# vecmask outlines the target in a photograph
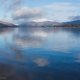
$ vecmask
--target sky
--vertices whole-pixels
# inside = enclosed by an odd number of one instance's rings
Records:
[[[80,19],[80,0],[0,0],[0,20],[5,21],[14,22],[21,23],[19,22],[30,21],[34,21],[38,22],[47,21],[52,21],[63,22],[76,19],[76,20],[79,19]]]

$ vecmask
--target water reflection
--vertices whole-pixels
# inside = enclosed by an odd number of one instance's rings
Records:
[[[38,58],[38,57],[33,60],[33,61],[36,65],[40,67],[44,67],[49,65],[49,61],[47,59],[43,58]]]
[[[0,69],[1,78],[3,75],[8,78],[11,80],[11,77],[13,77],[13,80],[24,80],[28,79],[29,80],[60,80],[58,79],[66,80],[70,80],[68,79],[75,80],[80,80],[80,45],[80,28],[74,28],[76,29],[70,28],[56,28],[50,27],[52,28],[46,27],[48,28],[39,27],[41,28],[35,27],[30,28],[24,27],[18,27],[20,28],[2,29],[0,32],[0,68],[1,69],[4,69],[4,72],[2,73]],[[8,71],[9,71],[9,75],[6,75]],[[11,69],[8,69],[8,65],[11,66],[9,68]],[[6,65],[4,65],[1,63],[8,64]],[[16,78],[14,79],[14,76],[16,76]],[[7,67],[6,68],[6,69],[3,68]]]
[[[66,29],[62,30],[62,28],[57,30],[57,28],[50,28],[52,29],[46,28],[29,28],[21,29],[23,28],[19,28],[18,27],[17,32],[14,37],[16,44],[19,46],[27,48],[44,48],[52,50],[65,51],[69,51],[76,48],[76,47],[80,48],[80,46],[77,44],[80,44],[80,36],[77,36],[74,34],[77,34],[77,32],[74,32],[72,28],[72,31],[70,28],[68,32],[67,30],[69,29]],[[75,36],[77,37],[75,39]]]
[[[21,27],[17,28],[12,28],[6,29],[6,28],[1,30],[0,33],[1,31],[0,36],[0,43],[1,41],[0,46],[3,46],[1,47],[0,47],[0,51],[10,55],[11,51],[14,53],[15,53],[15,52],[20,54],[21,53],[22,53],[20,49],[24,49],[37,48],[35,49],[39,48],[52,51],[58,51],[67,53],[74,52],[72,53],[79,52],[80,52],[80,38],[79,33],[80,28],[58,28],[54,27],[56,28],[50,27],[52,28],[46,27],[48,28],[39,27],[41,28],[35,27],[30,27],[32,28],[24,27]],[[8,50],[6,50],[7,47]],[[5,49],[5,52],[4,50]]]

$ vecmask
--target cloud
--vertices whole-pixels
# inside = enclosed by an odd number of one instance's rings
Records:
[[[36,7],[31,5],[30,4],[29,2],[28,6],[26,2],[25,4],[25,0],[0,0],[1,4],[0,2],[0,6],[4,6],[4,12],[3,16],[9,16],[6,18],[11,17],[15,20],[13,21],[26,21],[24,20],[28,21],[26,20],[31,21],[31,20],[36,21],[44,21],[48,20],[61,21],[66,21],[71,19],[68,17],[72,16],[75,16],[80,15],[80,9],[79,11],[80,5],[80,3],[76,3],[66,2],[55,2],[47,5],[39,6],[37,7],[36,5]],[[5,4],[2,4],[3,3]]]
[[[73,4],[69,2],[57,2],[59,3],[55,3],[48,5],[47,6],[46,4],[45,9],[50,11],[47,12],[50,14],[48,14],[51,19],[52,16],[52,19],[60,21],[65,21],[69,20],[69,16],[74,16],[79,15],[80,12],[79,7],[80,9],[80,4],[78,3]]]
[[[23,0],[0,0],[0,9],[2,13],[0,13],[1,17],[5,19],[6,18],[11,18],[12,13],[11,15],[11,13],[16,9],[20,8]]]
[[[35,22],[41,22],[48,21],[48,18],[42,17],[44,18],[41,18],[33,20]]]
[[[5,8],[8,10],[14,9],[19,6],[20,6],[23,0],[1,0],[0,2],[4,7]],[[2,4],[3,3],[5,4]]]
[[[24,0],[13,0],[10,5],[9,7],[9,11],[11,9],[12,10],[16,10],[14,9],[20,8],[23,1]]]
[[[43,13],[41,9],[37,8],[35,8],[23,7],[24,8],[16,9],[13,14],[13,19],[19,21],[28,21],[38,19],[42,17],[43,15]]]
[[[33,8],[27,7],[23,7],[19,9],[18,9],[15,11],[14,12],[13,16],[14,20],[20,20],[21,22],[21,20],[25,21],[26,20],[31,21],[29,20],[38,21],[36,22],[40,21],[38,22],[50,20],[59,21],[64,21],[71,20],[69,18],[70,16],[74,16],[79,15],[79,13],[80,11],[78,10],[80,6],[79,7],[79,3],[73,4],[69,2],[57,2],[47,5],[45,5],[41,7]]]
[[[74,20],[80,20],[80,16],[70,16],[69,19]]]

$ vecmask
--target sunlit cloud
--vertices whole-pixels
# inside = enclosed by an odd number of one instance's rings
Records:
[[[32,20],[35,22],[41,22],[48,21],[48,18],[44,18],[43,16],[43,18]]]

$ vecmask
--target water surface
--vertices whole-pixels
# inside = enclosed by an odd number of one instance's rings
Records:
[[[3,70],[5,71],[0,71],[0,76],[6,77],[9,80],[45,80],[80,80],[80,44],[80,28],[65,28],[59,27],[61,28],[45,27],[47,28],[41,27],[30,27],[32,28],[26,27],[20,27],[18,28],[14,28],[4,29],[0,30],[0,70],[4,69]]]

